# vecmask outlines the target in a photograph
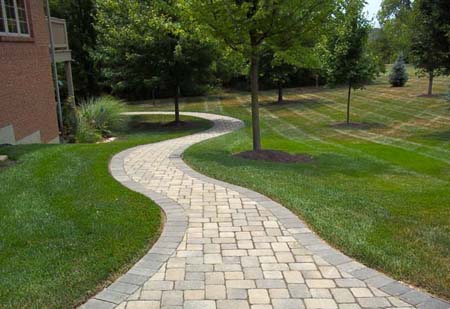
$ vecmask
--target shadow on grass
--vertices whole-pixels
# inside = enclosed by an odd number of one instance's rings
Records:
[[[366,130],[384,128],[386,127],[386,125],[382,123],[370,122],[372,123],[364,122],[352,122],[348,123],[344,122],[337,122],[339,123],[334,123],[330,124],[330,127],[337,129],[345,129],[349,130],[353,129],[358,130]]]
[[[392,175],[400,172],[393,167],[383,163],[375,162],[369,159],[359,157],[355,158],[335,153],[325,153],[311,156],[308,154],[302,154],[313,159],[307,162],[291,163],[285,162],[281,163],[243,158],[232,154],[229,151],[216,149],[202,152],[202,158],[197,157],[199,153],[194,153],[188,150],[189,156],[194,157],[199,161],[206,160],[214,163],[214,165],[221,166],[226,169],[255,169],[255,171],[263,171],[281,175],[289,174],[293,172],[302,174],[309,177],[333,177],[333,175],[344,175],[354,177],[359,177],[388,174]]]
[[[44,149],[56,147],[57,147],[61,146],[57,144],[30,144],[26,145],[18,145],[12,146],[14,145],[0,147],[0,154],[2,154],[7,155],[9,159],[13,161],[17,161],[21,159],[22,156]]]
[[[450,130],[446,130],[448,131],[441,131],[435,132],[428,134],[423,135],[424,138],[437,140],[440,141],[446,141],[450,142]]]
[[[207,121],[201,120],[194,120],[189,117],[188,120],[183,120],[177,125],[173,120],[175,116],[169,115],[136,115],[134,116],[130,116],[127,125],[127,127],[117,132],[116,131],[117,135],[142,134],[148,133],[149,134],[157,132],[159,133],[164,132],[178,132],[182,131],[199,129],[203,128],[206,129],[212,125],[212,123],[207,123]]]

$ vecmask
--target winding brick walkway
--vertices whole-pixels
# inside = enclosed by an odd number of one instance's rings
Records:
[[[232,309],[251,308],[255,309],[334,308],[450,308],[449,304],[398,282],[353,260],[329,246],[310,230],[294,215],[282,206],[255,192],[206,177],[190,169],[181,159],[182,152],[191,145],[241,128],[244,124],[236,119],[218,115],[198,113],[182,113],[186,115],[209,119],[215,123],[214,127],[202,133],[137,147],[125,151],[113,157],[110,167],[112,175],[124,185],[151,198],[166,212],[167,220],[161,237],[149,252],[126,274],[86,303],[84,308],[145,308]]]

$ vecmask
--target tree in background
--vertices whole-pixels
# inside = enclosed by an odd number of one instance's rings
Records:
[[[212,73],[212,64],[217,55],[215,46],[202,33],[198,33],[197,29],[180,23],[176,5],[168,1],[151,1],[125,0],[120,2],[105,0],[97,0],[98,10],[97,14],[96,29],[98,33],[98,45],[95,56],[102,65],[105,83],[111,88],[113,94],[134,99],[148,98],[154,94],[156,88],[161,96],[165,94],[174,97],[175,115],[175,122],[179,124],[179,93],[196,94],[201,94],[210,81]]]
[[[392,68],[389,76],[389,80],[390,84],[394,87],[403,87],[406,83],[408,80],[408,75],[406,71],[406,68],[404,59],[402,54],[400,54],[397,59]]]
[[[179,98],[180,94],[193,94],[198,93],[196,88],[203,87],[202,83],[208,83],[213,77],[211,66],[214,60],[215,54],[212,46],[204,42],[197,38],[190,36],[187,32],[176,38],[176,45],[173,49],[173,53],[172,57],[168,58],[168,62],[163,63],[160,67],[163,82],[166,87],[173,90],[174,95],[175,117],[175,123],[180,124],[179,109]]]
[[[369,55],[366,48],[368,36],[370,29],[369,22],[363,13],[365,2],[360,0],[340,0],[333,15],[333,19],[330,23],[330,30],[324,38],[322,45],[323,55],[323,64],[327,73],[329,84],[347,83],[348,87],[347,108],[347,124],[350,124],[350,108],[351,90],[358,88],[371,81],[377,73],[377,66],[373,55]]]
[[[450,74],[450,2],[447,0],[414,0],[414,11],[415,23],[412,41],[411,54],[413,62],[418,69],[419,76],[424,75],[428,75],[429,82],[428,89],[428,95],[432,95],[433,81],[434,77],[441,75],[446,75]]]
[[[278,97],[277,102],[282,104],[283,100],[283,89],[286,84],[290,81],[292,75],[297,71],[296,67],[288,63],[281,57],[275,53],[271,50],[267,50],[266,52],[261,53],[260,69],[262,76],[268,78],[272,84],[276,85],[278,92]]]
[[[98,81],[99,77],[99,72],[96,66],[95,61],[91,55],[96,45],[96,32],[94,28],[94,18],[96,10],[95,0],[50,0],[50,4],[52,16],[65,19],[67,23],[70,50],[72,50],[73,64],[73,77],[76,97],[81,98],[99,94],[100,89]]]
[[[381,27],[379,36],[380,44],[386,42],[382,51],[385,57],[385,63],[390,63],[393,61],[395,56],[401,53],[408,61],[411,45],[411,34],[414,21],[413,19],[412,6],[412,0],[383,0],[381,4],[381,8],[377,15],[377,18]]]
[[[318,86],[318,82],[320,70],[320,63],[318,47],[320,40],[321,34],[324,34],[326,27],[320,27],[310,31],[303,31],[301,37],[296,40],[289,49],[279,48],[274,54],[275,67],[274,74],[275,78],[279,75],[278,79],[283,78],[283,82],[278,85],[279,98],[278,101],[282,103],[282,92],[284,84],[289,81],[289,77],[301,69],[311,71],[315,78],[316,87]]]
[[[184,1],[185,8],[196,21],[203,25],[216,37],[222,39],[225,44],[248,59],[251,90],[252,116],[253,150],[261,150],[258,95],[259,87],[259,63],[262,44],[267,44],[272,47],[288,49],[305,31],[320,28],[321,24],[328,14],[328,10],[332,1],[328,0],[215,0],[208,1],[199,0]]]

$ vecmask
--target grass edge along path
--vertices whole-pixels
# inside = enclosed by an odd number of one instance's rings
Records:
[[[134,121],[135,126],[123,132],[117,141],[105,144],[37,145],[15,146],[0,149],[0,153],[9,155],[13,159],[18,160],[16,165],[0,171],[0,307],[26,307],[30,306],[58,308],[74,306],[81,303],[124,272],[146,253],[153,242],[157,240],[163,219],[160,208],[147,198],[124,187],[110,176],[108,166],[110,158],[115,154],[130,147],[196,133],[212,126],[210,122],[183,116],[183,120],[189,120],[193,125],[184,128],[162,127],[153,122],[171,120],[171,116],[142,116],[139,121]]]

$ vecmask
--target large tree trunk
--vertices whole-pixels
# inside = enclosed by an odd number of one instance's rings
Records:
[[[428,92],[428,95],[432,95],[433,82],[434,76],[434,71],[431,71],[429,74]]]
[[[259,57],[256,46],[252,46],[251,56],[250,63],[250,69],[251,91],[251,96],[252,118],[252,122],[253,144],[253,150],[256,151],[261,149],[260,125],[259,120],[259,105],[258,101],[259,81]]]
[[[351,90],[351,82],[349,82],[348,89],[347,107],[347,117],[346,121],[348,125],[350,122],[350,106]]]
[[[279,81],[278,84],[278,103],[282,103],[283,101],[283,88],[281,83]]]
[[[175,92],[174,104],[175,106],[175,123],[178,124],[180,123],[179,106],[179,96],[180,90],[178,85],[176,85]]]

